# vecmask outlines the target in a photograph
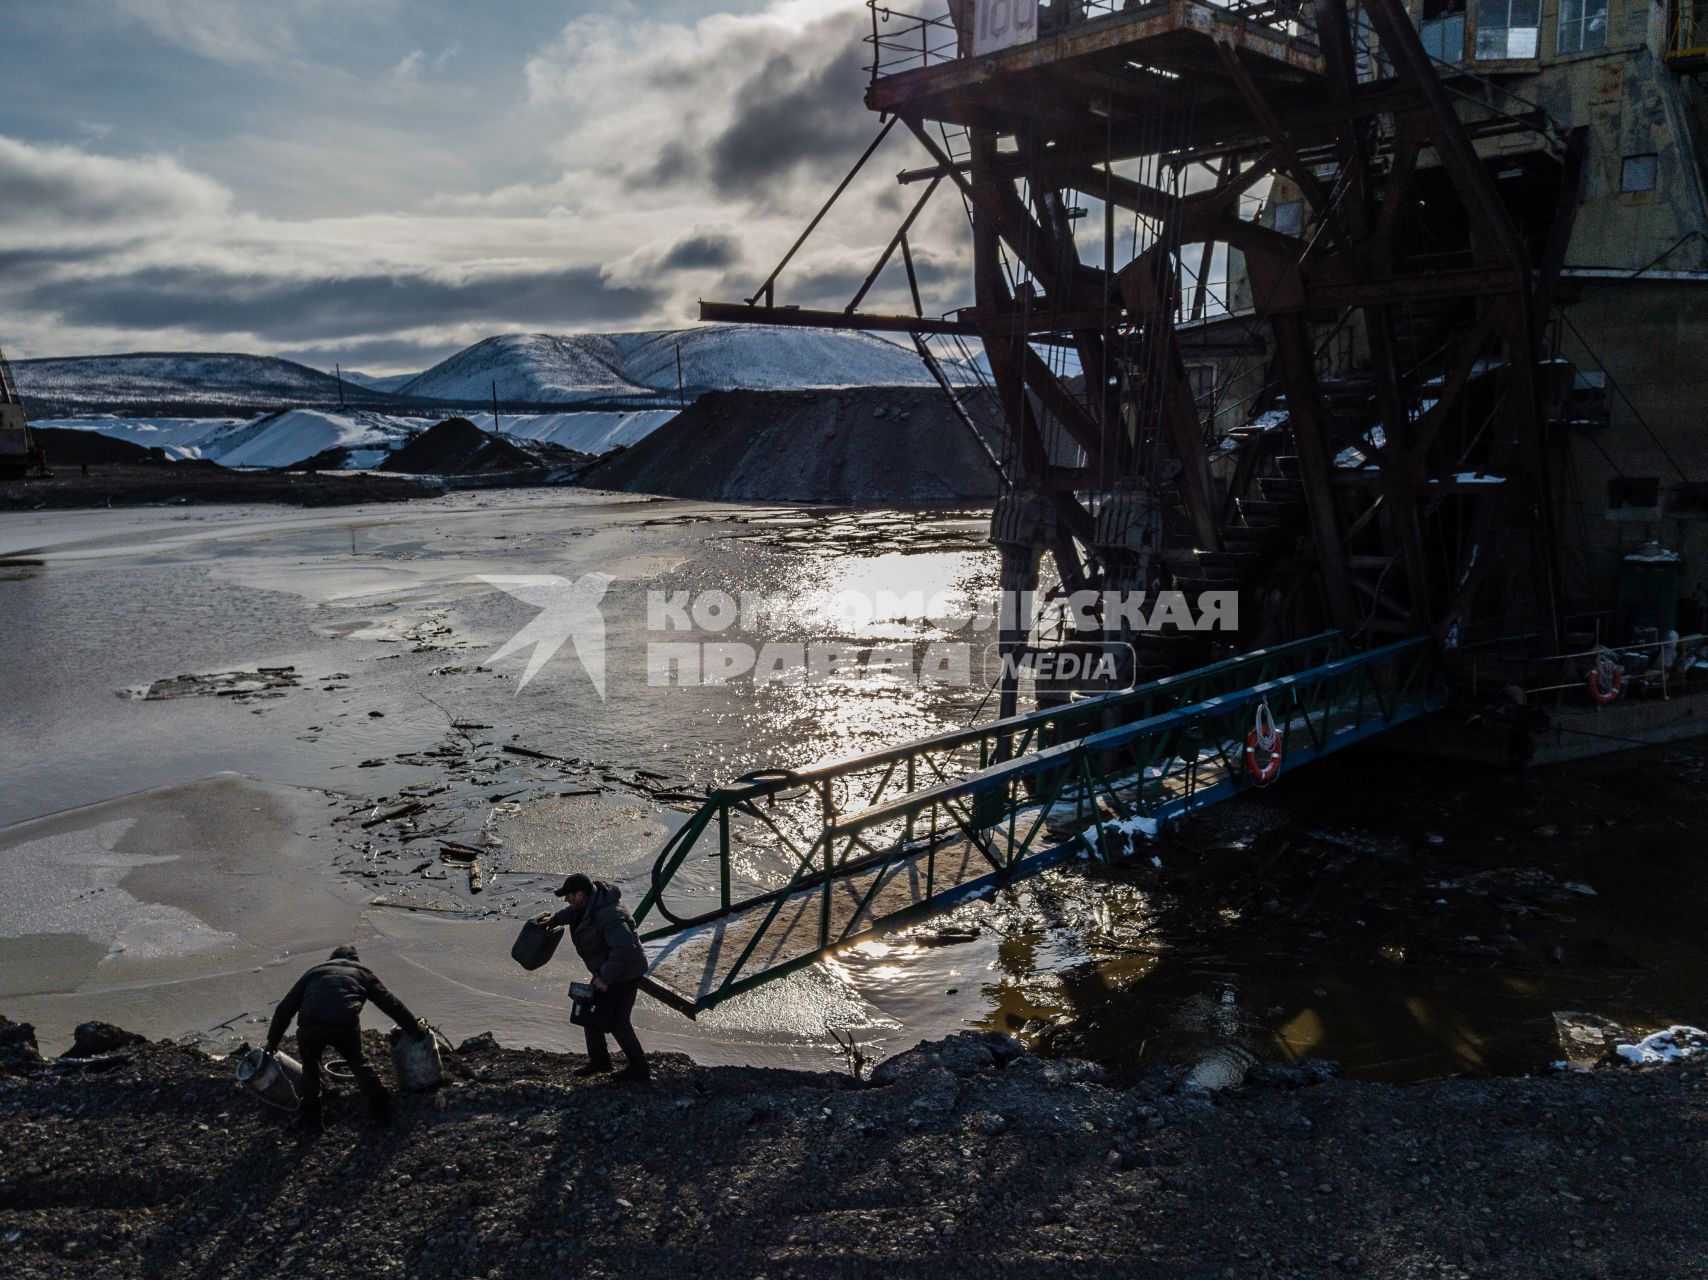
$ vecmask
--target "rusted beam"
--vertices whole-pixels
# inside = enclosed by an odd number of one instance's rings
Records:
[[[1351,635],[1356,628],[1357,617],[1352,598],[1333,485],[1332,459],[1317,400],[1310,342],[1302,315],[1291,313],[1274,316],[1272,322],[1281,362],[1292,436],[1298,451],[1300,470],[1330,614],[1336,626]]]
[[[776,281],[796,253],[806,241],[892,130],[896,121],[892,118],[884,123],[881,129],[832,194],[767,278],[748,301],[755,302],[762,296],[770,303],[774,301],[774,286]]]
[[[1101,326],[1106,314],[1097,310],[1062,312],[1051,310],[1036,311],[1029,316],[1014,315],[994,317],[987,322],[902,315],[864,313],[707,301],[699,302],[699,319],[710,322],[766,325],[778,327],[839,329],[977,337],[990,332],[1002,337],[1021,334],[1042,336]]]
[[[1023,371],[1027,385],[1038,397],[1044,408],[1062,425],[1085,452],[1094,468],[1101,464],[1103,451],[1100,425],[1073,396],[1044,360],[1027,344],[1023,349]]]
[[[934,180],[926,189],[892,237],[879,259],[845,310],[850,313],[854,312],[876,282],[898,247],[904,244],[908,233],[941,183]],[[914,279],[910,259],[908,272],[910,283]],[[917,311],[918,293],[915,285],[914,294]]]
[[[1427,107],[1434,148],[1474,223],[1473,246],[1484,245],[1494,259],[1519,270],[1525,266],[1525,254],[1509,216],[1423,45],[1403,0],[1364,0],[1363,6],[1399,76],[1413,88]]]
[[[1243,64],[1232,40],[1219,36],[1214,47],[1229,77],[1257,121],[1288,174],[1310,203],[1319,219],[1336,241],[1344,242],[1345,235],[1333,203],[1310,168],[1300,161],[1290,132],[1265,101],[1260,90]]]
[[[1177,483],[1199,550],[1221,550],[1219,504],[1214,501],[1204,434],[1174,325],[1169,290],[1158,277],[1173,270],[1173,257],[1163,250],[1164,241],[1133,260],[1121,273],[1119,282],[1128,311],[1144,325],[1143,340],[1154,348],[1154,358],[1147,363],[1163,383],[1156,390],[1161,409],[1161,421],[1174,457],[1181,467]]]
[[[1490,334],[1486,327],[1478,324],[1464,340],[1452,370],[1445,378],[1433,406],[1419,417],[1414,429],[1413,439],[1406,444],[1417,467],[1423,467],[1429,451],[1452,410],[1458,406],[1460,396],[1488,345]]]

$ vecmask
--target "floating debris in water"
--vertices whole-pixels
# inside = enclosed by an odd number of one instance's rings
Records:
[[[118,691],[120,696],[145,701],[156,701],[199,696],[229,697],[241,702],[284,696],[284,691],[299,687],[302,679],[293,666],[259,667],[252,671],[236,671],[202,674],[187,674],[156,680],[146,686]]]

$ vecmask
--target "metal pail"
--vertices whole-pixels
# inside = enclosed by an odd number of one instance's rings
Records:
[[[443,1070],[440,1052],[440,1034],[434,1029],[426,1035],[417,1036],[395,1028],[390,1034],[390,1051],[398,1085],[405,1091],[423,1091],[434,1088],[443,1081]]]
[[[237,1064],[236,1075],[238,1084],[267,1104],[281,1110],[293,1112],[299,1108],[301,1091],[301,1066],[297,1061],[282,1052],[269,1055],[263,1048],[254,1048]]]

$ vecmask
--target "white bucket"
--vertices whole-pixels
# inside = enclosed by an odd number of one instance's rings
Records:
[[[281,1110],[295,1112],[300,1107],[302,1065],[283,1052],[270,1054],[261,1048],[254,1048],[238,1062],[236,1073],[237,1083],[265,1103]]]
[[[443,1070],[439,1044],[440,1034],[434,1029],[426,1035],[417,1036],[396,1028],[390,1035],[390,1051],[397,1080],[401,1090],[414,1092],[432,1089],[443,1082]]]

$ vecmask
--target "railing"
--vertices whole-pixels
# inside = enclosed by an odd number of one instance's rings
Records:
[[[874,51],[866,69],[873,80],[971,56],[972,34],[976,0],[966,0],[966,32],[958,31],[953,17],[946,9],[933,17],[902,11],[879,0],[866,0],[872,16],[872,32],[866,39]],[[1030,5],[1036,10],[1038,38],[1046,38],[1090,21],[1123,12],[1138,17],[1145,11],[1167,10],[1170,0],[1141,3],[1135,0],[1045,0],[1013,0],[1016,8]],[[1202,0],[1237,17],[1261,21],[1279,14],[1281,7],[1273,0]]]
[[[1708,4],[1692,3],[1688,0],[1675,0],[1668,17],[1669,26],[1666,57],[1667,63],[1676,67],[1699,68],[1708,64]]]
[[[678,930],[751,908],[789,890],[775,879],[809,858],[825,831],[851,822],[864,812],[987,769],[998,761],[1023,759],[1122,722],[1140,720],[1342,658],[1349,646],[1341,632],[1327,633],[1235,657],[1177,676],[1165,677],[1119,692],[937,735],[897,747],[805,768],[760,771],[712,792],[704,804],[665,845],[654,865],[649,890],[636,908],[637,921],[655,911]],[[703,899],[692,904],[664,900],[686,860],[706,839],[715,843],[703,855],[717,860],[717,884],[677,894]],[[715,903],[702,901],[715,892]]]
[[[803,849],[786,883],[741,905],[751,915],[743,928],[728,935],[709,971],[702,964],[699,1008],[712,1004],[904,917],[937,908],[994,884],[1033,873],[1078,852],[1109,857],[1113,823],[1143,824],[1186,812],[1254,784],[1243,757],[1248,731],[1261,708],[1268,707],[1284,741],[1275,772],[1301,765],[1446,704],[1448,679],[1431,640],[1422,637],[1333,661],[1096,732],[824,822],[818,836]],[[904,870],[912,887],[905,904],[885,904],[879,895]],[[642,935],[651,940],[681,932],[680,926]],[[939,861],[954,869],[939,879]],[[976,866],[966,874],[969,847]]]

